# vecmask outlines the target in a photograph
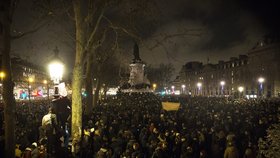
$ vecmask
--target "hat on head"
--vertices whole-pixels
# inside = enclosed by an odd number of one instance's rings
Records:
[[[37,147],[37,143],[35,142],[33,142],[32,145],[36,147]]]

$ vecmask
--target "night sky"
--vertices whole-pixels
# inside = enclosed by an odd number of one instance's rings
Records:
[[[143,20],[143,23],[139,22],[140,34],[142,39],[139,44],[140,50],[140,57],[148,64],[156,65],[162,63],[173,63],[178,73],[182,65],[189,61],[200,61],[206,63],[208,58],[211,63],[215,63],[219,60],[227,60],[231,57],[241,54],[245,54],[265,35],[279,35],[280,6],[276,0],[179,0],[157,0],[153,5],[152,19],[155,20],[150,24]],[[37,64],[46,64],[51,55],[53,49],[57,45],[60,50],[60,56],[65,60],[68,70],[71,70],[73,63],[74,46],[66,32],[70,30],[69,28],[65,29],[64,23],[60,23],[54,22],[35,33],[18,40],[12,43],[12,53]],[[22,0],[16,12],[14,20],[15,28],[22,31],[26,31],[34,26],[33,16],[34,12],[28,0]],[[123,54],[127,62],[131,61],[133,49],[133,40],[128,39],[124,47],[126,53]]]

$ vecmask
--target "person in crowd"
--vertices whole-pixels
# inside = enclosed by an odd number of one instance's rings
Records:
[[[21,158],[22,154],[22,151],[18,148],[20,147],[19,144],[16,144],[15,155],[16,158]]]
[[[31,154],[31,158],[38,158],[39,156],[39,151],[37,146],[38,146],[36,142],[34,142],[33,144],[32,142],[31,149],[32,149]]]
[[[56,114],[54,114],[54,109],[51,107],[50,106],[48,114],[45,115],[42,120],[42,126],[45,131],[47,139],[47,151],[49,155],[54,155],[57,151],[58,146],[58,142],[56,134],[57,134],[57,128],[58,124],[57,121]]]
[[[224,158],[239,158],[239,152],[235,144],[235,135],[233,134],[229,134],[227,137],[227,146],[224,153]]]
[[[143,158],[144,157],[143,153],[140,148],[140,146],[138,142],[135,142],[133,145],[133,151],[131,155],[132,158]]]
[[[44,145],[40,145],[39,148],[39,154],[38,158],[47,158],[47,153],[46,149]]]
[[[22,155],[22,158],[31,158],[31,154],[32,150],[30,147],[29,147],[25,148],[25,149]]]
[[[167,149],[167,142],[159,142],[157,147],[154,151],[152,155],[152,158],[169,158],[171,155],[168,154]]]
[[[251,142],[248,142],[248,145],[246,149],[245,148],[245,152],[243,158],[256,158],[256,152]]]

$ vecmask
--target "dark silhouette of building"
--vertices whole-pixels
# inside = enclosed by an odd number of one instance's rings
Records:
[[[261,97],[274,97],[279,96],[280,92],[280,42],[274,37],[267,37],[266,37],[244,55],[240,55],[237,57],[232,57],[227,61],[220,61],[216,64],[209,64],[211,63],[204,64],[200,62],[189,62],[182,66],[179,74],[179,78],[174,84],[176,89],[181,89],[182,85],[184,85],[185,93],[194,96],[198,95],[207,96],[231,96],[252,98]],[[200,88],[196,83],[201,83]]]

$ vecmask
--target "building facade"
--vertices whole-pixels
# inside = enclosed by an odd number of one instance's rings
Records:
[[[11,64],[12,70],[13,80],[15,84],[14,89],[14,94],[16,99],[29,99],[29,95],[32,98],[37,97],[41,97],[46,96],[49,91],[49,83],[50,85],[49,77],[46,72],[46,70],[42,67],[38,65],[35,65],[22,59],[18,57],[12,57],[11,60]]]
[[[257,44],[254,48],[248,51],[246,55],[240,55],[237,57],[232,57],[227,61],[220,61],[216,64],[204,64],[200,62],[189,62],[182,66],[179,74],[179,78],[174,84],[176,89],[180,89],[181,93],[196,96],[229,96],[253,98],[262,97],[278,97],[280,94],[280,44],[279,40],[271,40],[265,39]]]

